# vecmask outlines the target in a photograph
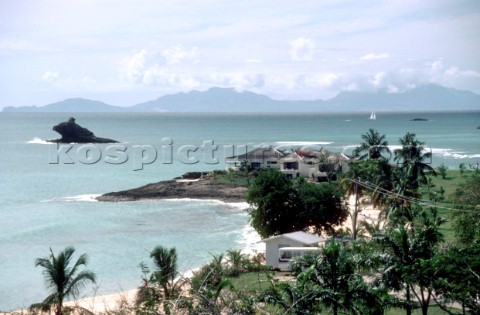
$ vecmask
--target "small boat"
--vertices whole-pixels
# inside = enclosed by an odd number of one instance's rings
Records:
[[[376,120],[376,116],[375,112],[372,112],[369,119],[372,120]]]

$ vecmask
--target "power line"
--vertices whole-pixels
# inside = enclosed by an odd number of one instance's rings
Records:
[[[433,202],[412,197],[406,196],[396,192],[388,190],[373,184],[369,182],[363,182],[359,180],[352,179],[348,179],[349,181],[359,185],[365,188],[372,190],[381,194],[382,195],[387,196],[391,198],[398,199],[416,204],[417,205],[440,208],[455,212],[479,213],[479,211],[453,208],[437,204],[431,203]]]

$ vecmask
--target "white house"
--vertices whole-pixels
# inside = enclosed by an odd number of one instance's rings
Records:
[[[323,246],[327,239],[308,233],[301,231],[288,233],[275,236],[262,240],[266,245],[265,254],[266,264],[282,270],[288,270],[288,263],[293,257],[306,255],[306,253],[319,250],[321,246]]]
[[[349,157],[342,153],[334,153],[327,151],[323,151],[317,152],[297,150],[297,151],[287,154],[280,158],[278,162],[280,171],[290,178],[301,177],[310,178],[318,182],[328,181],[329,176],[331,180],[337,180],[337,174],[343,173],[348,171],[350,161]]]
[[[272,148],[256,148],[254,150],[238,156],[226,157],[225,162],[229,164],[231,168],[237,168],[241,167],[243,163],[247,163],[245,165],[254,170],[269,168],[278,168],[278,159],[285,155],[283,151]]]
[[[238,156],[227,157],[225,161],[229,166],[230,169],[237,169],[242,166],[246,166],[254,170],[273,168],[279,169],[288,178],[304,177],[319,182],[337,179],[337,175],[348,171],[350,161],[349,157],[342,153],[333,153],[326,150],[316,151],[318,152],[311,151],[299,150],[288,152],[272,148],[259,148]]]

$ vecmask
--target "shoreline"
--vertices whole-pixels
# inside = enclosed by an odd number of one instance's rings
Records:
[[[227,203],[246,202],[245,195],[247,191],[247,187],[228,182],[220,181],[210,174],[205,172],[198,172],[194,173],[186,173],[180,178],[152,183],[136,188],[103,194],[95,198],[97,201],[110,202],[119,202],[149,200],[178,199],[218,200]]]
[[[136,288],[98,295],[96,295],[96,291],[85,294],[84,297],[64,302],[64,306],[77,307],[83,308],[95,314],[111,314],[111,312],[123,307],[126,308],[133,307],[135,303],[135,300],[139,287]],[[242,254],[255,255],[259,253],[265,252],[265,247],[264,243],[259,242],[261,239],[257,233],[248,225],[244,227],[242,235],[243,236],[241,245],[243,245]],[[187,269],[177,279],[188,279],[192,277],[194,272],[200,269],[201,265],[199,267]],[[29,314],[28,308],[26,309],[20,309],[12,311],[0,312],[2,314],[8,315]]]

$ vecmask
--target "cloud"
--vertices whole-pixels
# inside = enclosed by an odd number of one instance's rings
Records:
[[[190,50],[186,50],[182,48],[184,47],[178,46],[171,48],[162,50],[161,54],[165,59],[167,64],[173,64],[180,63],[184,61],[196,61],[197,55],[198,57],[199,49],[196,47],[194,47]]]
[[[59,78],[60,74],[58,72],[48,71],[42,75],[41,80],[49,82],[53,82],[57,80]]]
[[[180,46],[176,46],[172,48],[158,49],[142,49],[131,56],[124,59],[121,70],[122,76],[132,83],[138,83],[148,85],[158,85],[162,84],[172,86],[180,85],[184,88],[192,88],[198,85],[193,76],[185,72],[182,66],[183,63],[196,62],[198,54],[198,48],[195,47],[190,50],[185,50]]]
[[[331,66],[328,62],[319,62],[322,66],[318,67],[311,63],[272,62],[255,59],[239,59],[231,62],[228,67],[218,65],[213,57],[206,53],[208,58],[200,59],[199,49],[195,47],[186,49],[179,45],[161,49],[151,47],[139,50],[125,59],[122,65],[122,76],[127,83],[139,87],[160,87],[165,91],[175,92],[195,89],[202,90],[212,87],[232,87],[238,90],[247,90],[288,99],[309,99],[330,98],[345,90],[352,91],[374,92],[382,90],[391,93],[400,93],[424,84],[435,83],[449,87],[462,88],[455,85],[462,80],[479,80],[480,73],[473,69],[461,69],[454,65],[449,64],[442,59],[435,59],[429,62],[412,60],[409,67],[392,68],[391,63],[378,63],[360,62],[358,57],[352,57],[345,60],[340,67]],[[314,57],[315,46],[312,40],[303,37],[291,42],[292,60],[308,60]],[[368,53],[359,59],[372,60],[390,58],[389,53]],[[53,73],[44,76],[54,79]]]
[[[365,55],[359,58],[362,60],[367,60],[384,59],[389,58],[389,54],[387,53],[382,53],[378,54],[372,53],[370,53]]]
[[[311,39],[302,37],[290,42],[290,55],[292,60],[295,61],[312,61],[314,57],[315,48],[315,44]]]
[[[141,83],[146,85],[155,86],[167,86],[179,89],[193,89],[198,87],[199,83],[195,77],[191,74],[187,72],[182,72],[165,69],[158,65],[156,65],[146,70],[143,74]]]
[[[265,74],[255,73],[247,73],[238,71],[240,72],[222,73],[213,73],[204,78],[209,84],[214,86],[229,87],[233,87],[238,90],[255,90],[257,91],[265,86],[266,82],[266,78]]]
[[[146,50],[142,50],[135,54],[126,61],[126,67],[124,68],[124,72],[127,79],[132,82],[135,82],[141,79],[144,73],[147,59],[147,52]]]
[[[480,78],[480,72],[472,70],[461,70],[457,67],[456,66],[452,66],[445,70],[445,74],[449,76],[458,77],[463,77]]]

